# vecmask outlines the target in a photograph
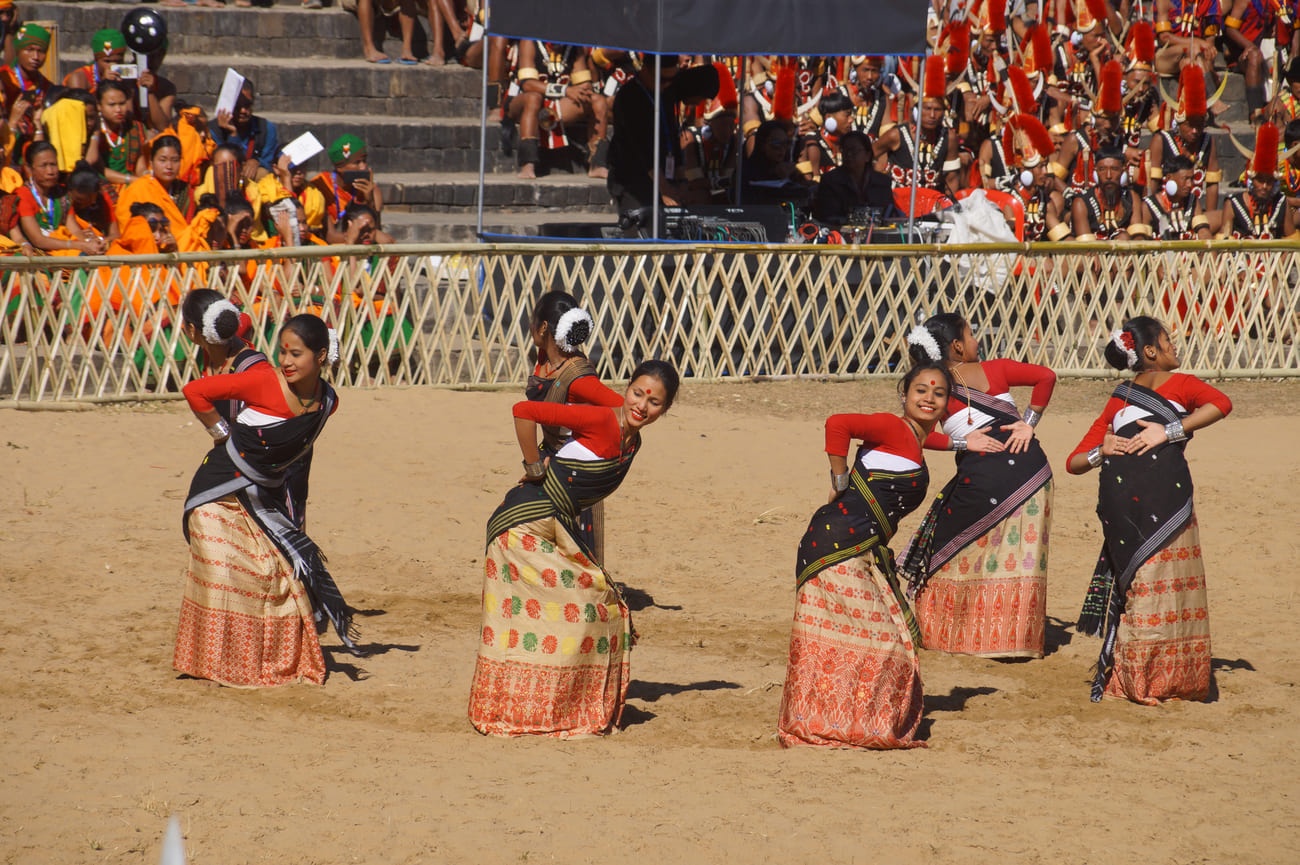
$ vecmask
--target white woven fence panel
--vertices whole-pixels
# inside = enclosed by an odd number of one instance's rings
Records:
[[[131,259],[13,259],[0,262],[0,281],[6,306],[0,325],[0,398],[12,401],[138,399],[173,394],[196,373],[193,347],[179,330],[179,301],[191,288],[210,287],[223,292],[254,317],[254,342],[270,351],[277,325],[294,312],[313,311],[341,332],[341,357],[335,381],[354,385],[519,385],[529,373],[526,321],[536,297],[550,288],[568,290],[585,304],[598,325],[591,355],[603,379],[623,379],[645,357],[669,357],[696,380],[765,376],[873,376],[894,374],[904,362],[903,335],[935,311],[956,311],[972,321],[982,336],[984,353],[1044,364],[1066,375],[1110,374],[1101,355],[1110,330],[1132,314],[1154,315],[1175,333],[1186,371],[1211,376],[1300,374],[1300,269],[1293,244],[1183,244],[1130,246],[828,248],[824,247],[560,246],[389,246],[381,256],[348,257],[337,250],[211,257],[165,256]]]

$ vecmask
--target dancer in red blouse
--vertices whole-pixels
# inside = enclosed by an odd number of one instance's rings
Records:
[[[525,480],[510,491],[488,522],[481,637],[469,706],[470,721],[482,733],[506,736],[538,734],[566,737],[603,734],[614,730],[621,716],[629,679],[630,615],[617,587],[578,528],[579,514],[618,489],[641,445],[641,431],[669,409],[680,381],[672,365],[662,361],[647,361],[638,366],[618,408],[526,401],[514,405],[516,433],[524,460]],[[538,423],[572,430],[552,456],[544,456],[538,447]]]
[[[536,352],[533,374],[529,376],[525,391],[528,400],[554,403],[573,403],[617,407],[623,404],[623,395],[608,388],[598,378],[595,367],[588,359],[582,347],[594,336],[594,321],[570,294],[560,291],[550,291],[540,297],[532,313],[529,330]],[[604,502],[598,502],[580,515],[578,528],[592,548],[597,560],[604,562]],[[568,432],[564,427],[543,424],[541,449],[546,456],[552,456],[564,442]]]
[[[320,550],[305,532],[305,509],[312,445],[339,402],[333,388],[320,377],[324,365],[337,357],[334,339],[320,318],[304,314],[291,317],[280,333],[278,364],[254,363],[243,371],[197,379],[183,387],[187,402],[216,442],[196,473],[186,501],[183,527],[191,552],[173,664],[183,674],[238,687],[264,687],[300,681],[323,684],[327,672],[317,635],[330,622],[349,651],[361,654],[352,639],[351,612],[330,575]],[[230,400],[242,405],[234,421],[223,418],[217,404]],[[230,311],[218,309],[214,325]]]
[[[1067,470],[1076,475],[1100,467],[1098,512],[1105,540],[1078,624],[1078,631],[1103,638],[1091,695],[1094,702],[1108,695],[1150,705],[1172,699],[1207,700],[1211,689],[1211,653],[1205,576],[1192,497],[1193,485],[1184,452],[1190,433],[1218,421],[1231,412],[1231,402],[1223,393],[1191,376],[1173,372],[1181,363],[1167,331],[1157,320],[1143,315],[1126,321],[1105,348],[1110,365],[1135,372],[1134,380],[1118,384],[1103,412],[1068,459]]]
[[[926,363],[915,366],[900,383],[902,415],[884,413],[834,415],[826,420],[826,452],[830,463],[831,489],[830,502],[816,511],[800,543],[796,565],[796,606],[778,726],[780,744],[880,749],[921,747],[915,738],[924,710],[916,649],[920,635],[895,573],[889,543],[900,520],[923,502],[929,480],[920,445],[941,417],[951,389],[951,376],[941,364]],[[850,465],[847,456],[852,438],[864,442]]]
[[[1045,640],[1048,545],[1052,500],[1052,475],[1049,463],[1033,432],[1049,402],[1057,376],[1047,367],[1005,359],[980,361],[978,342],[968,322],[957,314],[945,313],[931,317],[908,338],[914,358],[943,361],[952,372],[956,383],[943,420],[943,435],[933,435],[926,446],[957,450],[956,473],[936,497],[899,566],[916,601],[916,613],[925,648],[984,657],[1043,657]],[[1009,390],[1015,386],[1032,386],[1028,409],[1021,415]]]
[[[243,372],[256,364],[268,364],[267,358],[241,336],[251,328],[251,319],[215,290],[203,288],[192,290],[186,295],[182,304],[182,331],[199,349],[196,358],[201,377]],[[220,400],[217,406],[221,417],[229,423],[234,423],[243,406],[239,401]]]

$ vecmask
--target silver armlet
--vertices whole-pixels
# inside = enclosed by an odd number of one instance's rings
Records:
[[[832,469],[830,473],[832,485],[837,492],[843,492],[848,488],[850,481],[851,470],[841,474],[836,474]]]
[[[1188,437],[1180,419],[1166,425],[1164,429],[1168,439],[1171,442],[1176,442],[1185,441]]]
[[[546,472],[546,466],[544,460],[540,459],[538,461],[531,463],[524,461],[523,464],[525,476],[532,479],[540,478],[544,476]]]
[[[1091,467],[1095,468],[1100,466],[1103,458],[1100,447],[1095,447],[1087,453],[1087,461]]]
[[[1027,408],[1023,417],[1023,421],[1031,427],[1036,427],[1042,417],[1042,413],[1034,410],[1031,408]]]
[[[219,440],[228,437],[230,433],[229,425],[225,419],[220,419],[213,425],[206,428],[207,433],[215,440]]]
[[[968,450],[968,444],[965,438],[957,437],[951,437],[952,450],[956,452],[964,452]]]

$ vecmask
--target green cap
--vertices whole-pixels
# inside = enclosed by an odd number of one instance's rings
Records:
[[[103,56],[126,48],[125,38],[119,30],[107,28],[96,31],[92,37],[91,46],[96,56]]]
[[[20,50],[31,45],[37,45],[42,48],[48,49],[52,37],[48,30],[38,25],[28,22],[23,25],[18,32],[15,39],[15,48]]]
[[[340,136],[332,142],[327,152],[330,159],[336,165],[349,161],[366,150],[366,143],[358,136],[349,133]]]

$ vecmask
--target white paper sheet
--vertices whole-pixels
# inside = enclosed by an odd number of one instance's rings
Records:
[[[216,107],[216,114],[220,114],[222,110],[233,113],[245,80],[241,75],[231,68],[227,68],[225,76]]]
[[[282,148],[282,154],[288,155],[293,165],[303,165],[325,149],[311,131],[304,133]]]

